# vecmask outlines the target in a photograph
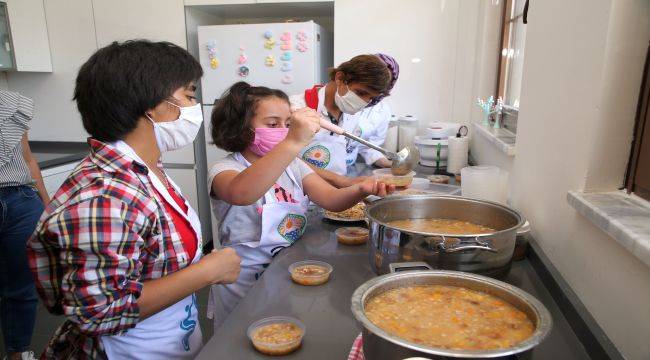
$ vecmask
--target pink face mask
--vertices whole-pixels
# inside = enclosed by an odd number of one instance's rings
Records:
[[[255,128],[254,130],[255,134],[254,141],[249,145],[248,149],[254,153],[259,156],[264,156],[270,151],[287,136],[289,129],[287,128]]]

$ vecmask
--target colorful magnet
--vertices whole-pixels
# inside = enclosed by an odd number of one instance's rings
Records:
[[[246,77],[249,75],[250,69],[246,66],[240,66],[237,72],[240,77]]]
[[[274,39],[272,38],[270,38],[265,41],[264,46],[267,49],[272,49],[275,45],[276,43]]]
[[[291,41],[292,35],[292,33],[287,31],[288,32],[285,32],[281,35],[280,40],[283,41],[288,42],[286,41]]]
[[[274,56],[270,54],[265,59],[265,65],[269,67],[271,67],[275,65],[275,60]]]
[[[247,54],[241,53],[238,59],[238,64],[240,64],[241,65],[246,63],[248,59],[246,55]]]
[[[308,48],[307,45],[307,43],[303,42],[299,42],[296,47],[297,50],[301,52],[306,52]]]
[[[306,34],[305,30],[300,30],[296,35],[297,40],[303,42],[307,40],[307,32]]]
[[[293,81],[293,76],[290,74],[284,74],[281,79],[281,82],[284,84],[291,84]]]
[[[270,30],[266,30],[264,33],[264,37],[267,39],[272,39],[273,35],[273,32]]]
[[[211,41],[206,44],[206,48],[208,52],[208,56],[210,61],[210,68],[215,69],[219,66],[219,62],[216,56],[217,49],[216,48],[216,43],[215,41]]]
[[[287,51],[292,49],[292,43],[290,42],[286,42],[281,45],[281,50],[283,50]]]
[[[282,54],[281,59],[283,61],[290,61],[292,58],[292,52],[288,51],[287,51]]]
[[[290,71],[292,71],[293,67],[292,63],[290,62],[283,62],[283,64],[281,68],[281,71],[285,72]]]

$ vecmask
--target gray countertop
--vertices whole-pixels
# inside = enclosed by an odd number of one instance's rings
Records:
[[[308,228],[302,239],[280,253],[245,297],[206,344],[197,359],[245,359],[268,358],[254,350],[246,335],[247,327],[255,321],[270,316],[286,315],[298,318],[307,326],[302,348],[285,357],[295,359],[346,359],[355,338],[361,331],[350,310],[350,298],[355,289],[364,282],[376,276],[370,268],[366,246],[351,247],[338,244],[333,231],[344,224],[336,224],[322,221],[321,211],[313,207],[309,212]],[[589,355],[576,335],[551,294],[529,261],[525,260],[514,262],[509,275],[503,280],[528,292],[544,303],[552,314],[554,322],[551,335],[533,351],[532,359],[590,359]],[[330,281],[324,285],[313,287],[300,286],[291,281],[287,268],[294,262],[307,259],[322,260],[332,265],[334,269]]]
[[[38,141],[30,141],[30,149],[37,161],[41,170],[80,160],[84,158],[88,153],[88,144],[80,142],[60,142]]]

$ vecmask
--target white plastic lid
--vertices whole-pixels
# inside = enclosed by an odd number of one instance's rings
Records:
[[[411,115],[404,115],[399,118],[400,121],[412,121],[414,122],[419,120],[415,117]]]
[[[415,136],[414,139],[414,143],[417,145],[435,145],[439,144],[442,146],[448,146],[448,140],[446,139],[433,139],[420,136]]]

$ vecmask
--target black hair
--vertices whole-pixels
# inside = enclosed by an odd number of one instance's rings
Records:
[[[234,84],[225,92],[217,102],[211,116],[211,134],[213,142],[216,146],[230,152],[240,152],[247,148],[250,143],[254,140],[254,132],[250,124],[251,120],[254,116],[259,100],[269,97],[276,97],[289,102],[288,96],[283,91],[260,86],[254,86],[242,81]]]
[[[151,109],[172,95],[178,88],[186,86],[201,78],[203,71],[198,61],[183,48],[168,42],[153,42],[146,40],[130,40],[120,43],[114,42],[96,51],[81,67],[77,76],[73,98],[81,115],[85,130],[94,138],[101,141],[110,142],[122,139],[137,126],[138,119],[144,115],[147,110]]]

